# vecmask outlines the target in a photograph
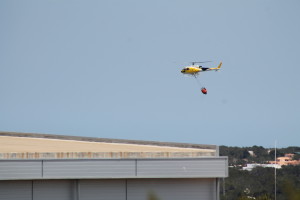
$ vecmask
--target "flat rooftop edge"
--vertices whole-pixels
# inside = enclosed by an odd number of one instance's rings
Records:
[[[219,146],[215,145],[199,144],[183,143],[169,142],[151,141],[135,140],[119,139],[101,138],[91,137],[73,136],[61,135],[49,134],[29,133],[8,132],[4,132],[0,131],[0,136],[8,136],[21,137],[40,138],[51,139],[72,140],[77,141],[98,142],[112,143],[129,144],[149,145],[160,146],[177,147],[186,148],[211,149],[215,150]]]
[[[53,151],[47,152],[40,151],[38,152],[28,151],[27,152],[25,148],[23,152],[0,152],[0,159],[69,159],[126,159],[149,158],[185,158],[214,157],[219,156],[218,145],[212,145],[194,144],[186,143],[164,142],[135,140],[117,139],[86,137],[77,136],[57,135],[49,134],[29,133],[7,132],[0,131],[0,136],[27,138],[50,139],[70,141],[92,142],[97,143],[119,144],[134,145],[163,147],[172,147],[185,149],[185,151],[176,150],[170,151],[167,150],[163,151],[151,151],[151,149],[148,151],[139,151],[139,148],[135,151],[112,151],[108,150],[104,152],[90,151],[83,151],[74,152],[74,150],[70,151],[57,152]]]

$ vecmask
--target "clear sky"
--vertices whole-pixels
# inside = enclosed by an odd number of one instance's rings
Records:
[[[226,1],[204,0],[153,0],[149,1],[131,0],[86,0],[82,1],[46,0],[1,0],[0,8],[0,131],[27,132],[111,138],[145,140],[238,146],[260,145],[266,147],[272,147],[276,139],[278,146],[300,146],[300,11],[300,1],[296,0],[283,1],[275,0],[230,0]],[[223,60],[222,69],[218,72],[207,72],[200,75],[199,80],[209,90],[206,96],[202,94],[195,80],[180,73],[181,68],[193,61],[204,61],[213,60],[205,67],[215,67]]]

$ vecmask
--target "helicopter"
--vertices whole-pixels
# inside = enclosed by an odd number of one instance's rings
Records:
[[[199,72],[210,71],[216,71],[220,70],[221,66],[222,66],[222,62],[221,61],[217,68],[211,68],[203,67],[199,65],[196,65],[196,63],[203,63],[212,62],[210,61],[206,61],[204,62],[192,62],[192,65],[190,66],[184,67],[181,71],[181,73],[191,75],[196,77],[197,76]]]
[[[209,71],[216,71],[220,70],[221,66],[222,66],[222,62],[221,61],[217,68],[211,68],[203,67],[199,65],[194,65],[197,63],[203,63],[212,62],[210,61],[206,61],[204,62],[192,62],[192,65],[190,66],[184,67],[181,71],[181,73],[195,77],[199,85],[200,87],[201,85],[199,81],[200,80],[197,80],[197,76],[198,76],[200,72]],[[207,89],[204,87],[202,87],[201,90],[202,93],[206,95],[207,93]]]

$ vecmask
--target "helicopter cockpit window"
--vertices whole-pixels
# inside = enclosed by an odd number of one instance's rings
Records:
[[[186,70],[189,70],[189,68],[186,68]]]

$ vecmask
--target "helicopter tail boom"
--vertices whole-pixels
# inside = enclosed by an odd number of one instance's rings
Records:
[[[217,71],[220,70],[221,66],[222,66],[222,62],[221,61],[217,68],[205,68],[207,70],[209,71],[213,70]],[[203,72],[204,71],[206,70],[203,70]],[[201,68],[203,69],[204,69],[204,68]]]

